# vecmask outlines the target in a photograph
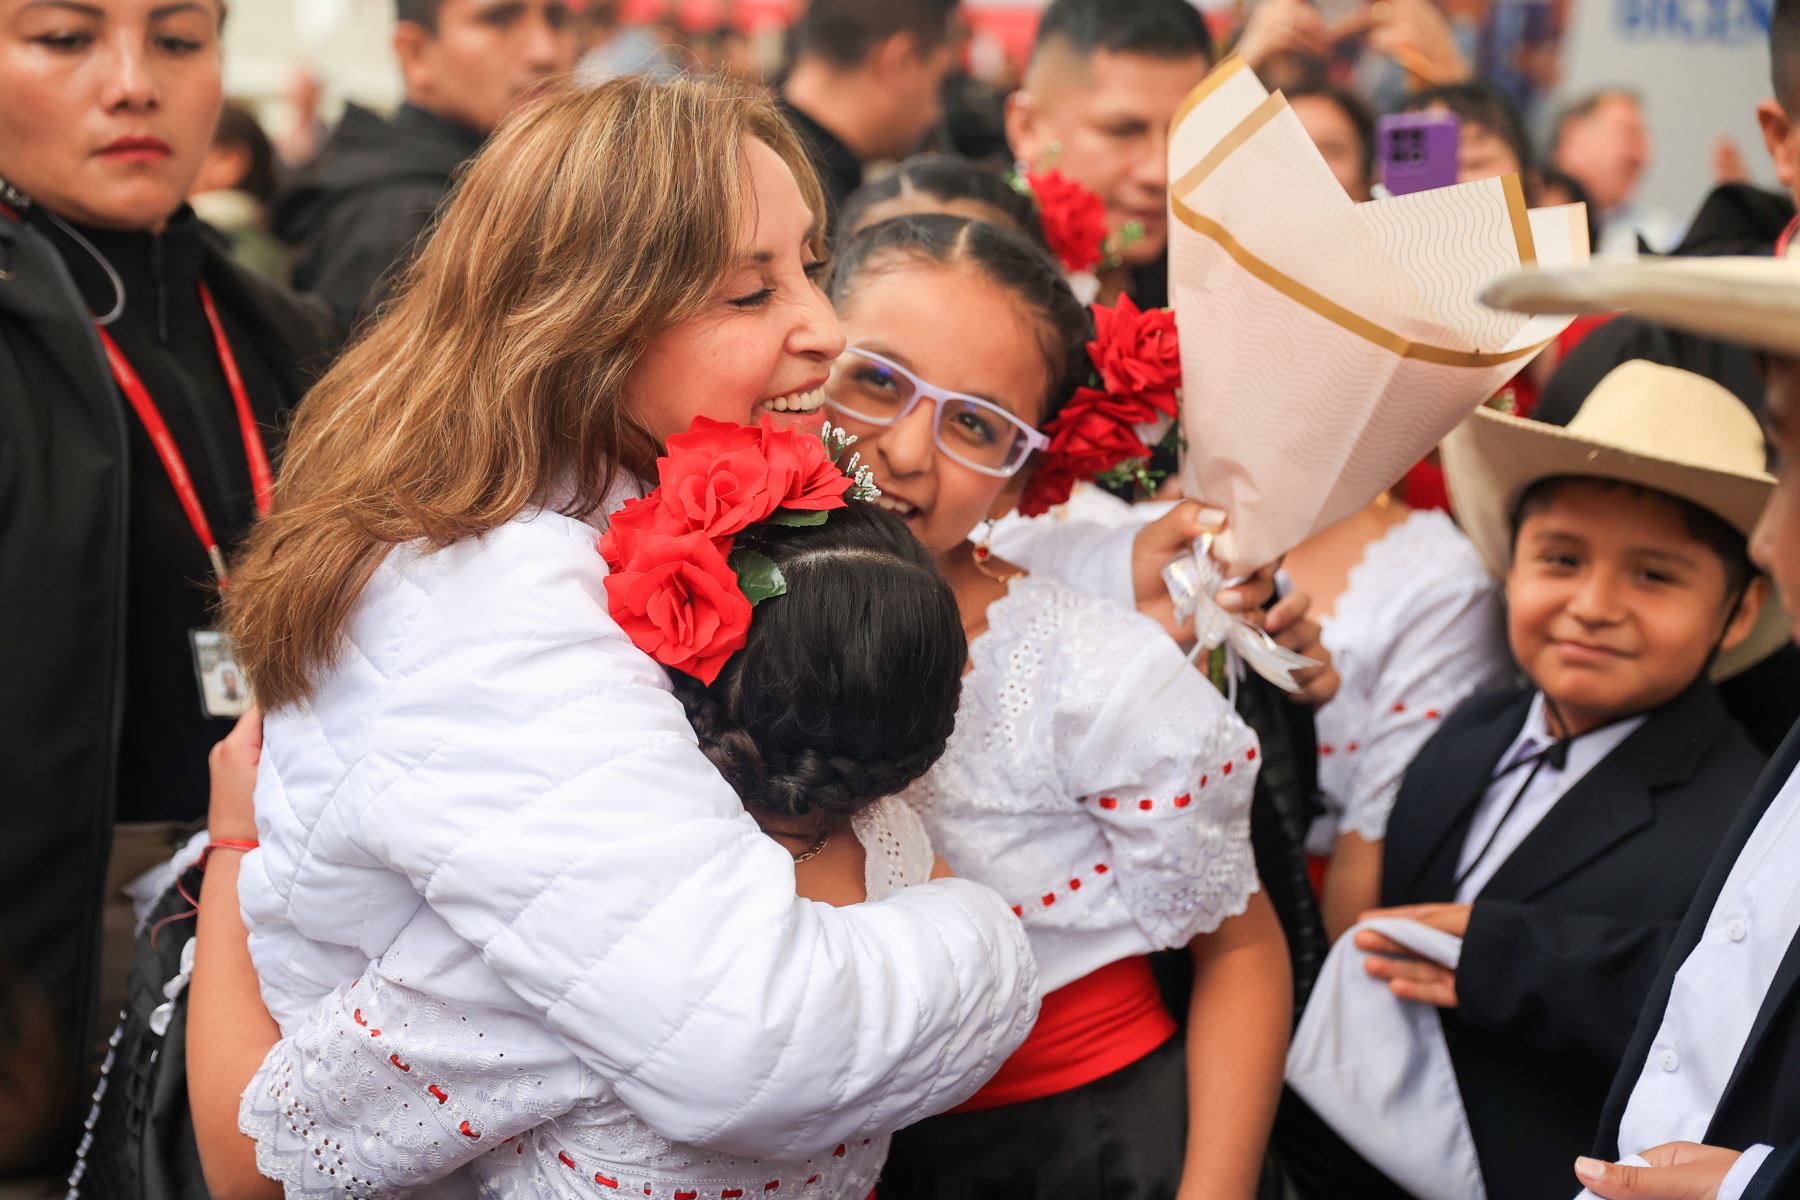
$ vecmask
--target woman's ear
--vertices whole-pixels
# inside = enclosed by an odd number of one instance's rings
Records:
[[[1757,575],[1750,582],[1729,621],[1720,642],[1721,652],[1735,649],[1747,639],[1753,630],[1769,596],[1769,582],[1765,576]]]

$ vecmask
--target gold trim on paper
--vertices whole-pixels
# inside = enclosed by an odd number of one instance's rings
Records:
[[[1284,96],[1279,92],[1271,94],[1210,150],[1200,163],[1172,184],[1171,194],[1185,195],[1205,180],[1227,157],[1238,149],[1288,106]]]
[[[1520,263],[1527,266],[1535,265],[1537,260],[1534,238],[1531,231],[1528,208],[1520,177],[1517,173],[1510,173],[1501,178],[1508,213],[1513,231]]]
[[[1171,132],[1216,89],[1237,72],[1246,68],[1245,62],[1238,55],[1233,54],[1213,68],[1190,92],[1176,111],[1169,128]]]
[[[1176,217],[1190,228],[1214,241],[1243,268],[1282,294],[1342,328],[1400,357],[1449,366],[1480,369],[1501,365],[1531,356],[1551,343],[1555,338],[1507,352],[1477,353],[1414,342],[1350,310],[1296,281],[1248,250],[1220,224],[1200,214],[1172,194],[1171,204]]]

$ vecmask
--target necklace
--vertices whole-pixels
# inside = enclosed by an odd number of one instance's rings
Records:
[[[826,829],[806,850],[798,854],[793,855],[793,861],[796,865],[808,861],[821,852],[826,845],[831,835],[831,829]]]

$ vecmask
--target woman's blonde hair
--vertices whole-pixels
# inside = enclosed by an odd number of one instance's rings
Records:
[[[622,401],[624,382],[652,337],[700,311],[740,253],[740,220],[746,204],[743,139],[761,139],[791,167],[813,212],[824,213],[819,184],[799,140],[767,97],[723,81],[623,79],[540,102],[508,121],[474,162],[388,306],[303,401],[290,435],[271,514],[251,532],[223,601],[228,625],[260,702],[269,710],[305,700],[339,653],[344,627],[361,591],[391,546],[420,540],[434,549],[490,531],[553,495],[570,516],[594,512],[622,472],[649,474],[658,446]]]

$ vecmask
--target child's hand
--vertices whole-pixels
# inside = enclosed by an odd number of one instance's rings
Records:
[[[1193,644],[1191,624],[1176,619],[1174,602],[1162,577],[1163,568],[1180,556],[1191,552],[1193,542],[1203,534],[1222,532],[1227,521],[1224,512],[1196,501],[1185,501],[1142,528],[1134,538],[1132,563],[1134,595],[1139,611],[1159,622],[1184,648]],[[1268,564],[1238,585],[1222,590],[1215,599],[1227,613],[1257,613],[1274,596],[1276,564]]]
[[[1283,647],[1317,661],[1319,666],[1294,673],[1293,677],[1302,689],[1290,697],[1294,702],[1304,704],[1316,710],[1334,698],[1341,683],[1331,652],[1322,644],[1322,632],[1318,621],[1309,616],[1310,598],[1303,592],[1293,592],[1285,596],[1264,615],[1263,628]]]
[[[253,796],[262,745],[262,718],[259,708],[252,706],[238,721],[230,733],[214,747],[209,756],[211,787],[207,830],[213,839],[255,840],[257,836],[253,802]]]
[[[1448,1008],[1457,1008],[1456,974],[1453,969],[1419,957],[1398,943],[1374,931],[1362,930],[1355,935],[1355,947],[1369,954],[1364,967],[1370,975],[1387,983],[1391,992],[1398,998]],[[1359,917],[1359,922],[1380,916],[1413,920],[1460,938],[1466,935],[1471,909],[1469,904],[1433,903],[1372,910]]]

